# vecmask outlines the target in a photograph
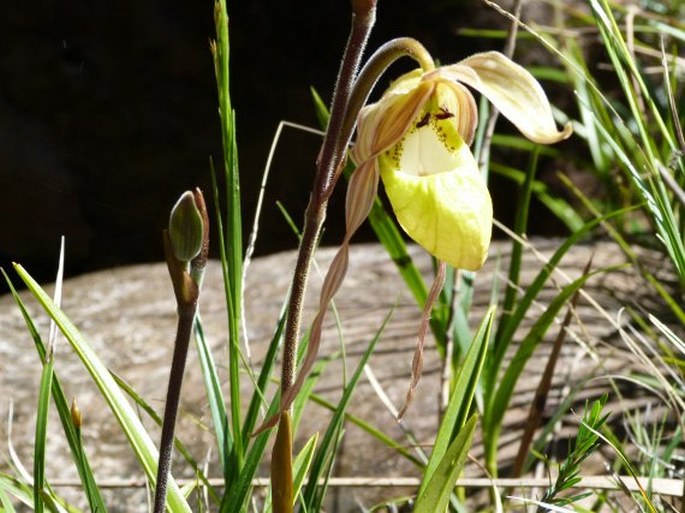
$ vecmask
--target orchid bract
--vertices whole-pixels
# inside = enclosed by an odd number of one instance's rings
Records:
[[[409,236],[435,257],[457,268],[475,271],[482,267],[488,252],[492,228],[492,204],[488,190],[469,147],[474,137],[478,116],[475,100],[465,84],[484,94],[527,138],[540,143],[554,143],[569,136],[571,127],[558,131],[546,96],[540,85],[529,72],[497,51],[474,55],[456,64],[425,71],[419,69],[406,74],[393,83],[379,101],[364,108],[359,117],[357,142],[351,153],[359,167],[375,165],[385,186],[386,192],[399,223]]]

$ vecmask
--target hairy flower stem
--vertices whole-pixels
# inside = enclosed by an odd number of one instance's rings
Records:
[[[355,81],[362,55],[375,20],[375,2],[354,2],[355,11],[353,15],[351,31],[342,60],[333,96],[330,120],[318,159],[314,185],[305,217],[305,222],[292,283],[286,327],[281,382],[282,396],[291,388],[295,380],[298,339],[303,303],[311,262],[325,217],[328,200],[338,174],[337,170],[341,167],[351,135],[351,131],[343,137],[342,128],[345,122],[348,99]]]
[[[352,31],[341,66],[332,104],[331,116],[318,161],[314,187],[305,216],[305,223],[293,279],[285,337],[285,344],[281,386],[282,396],[291,388],[295,380],[297,347],[302,307],[311,261],[325,216],[328,198],[340,174],[346,150],[353,133],[358,114],[368,99],[370,93],[379,78],[392,63],[406,55],[417,61],[424,70],[434,69],[433,60],[425,48],[416,40],[409,38],[394,39],[380,47],[371,57],[355,79],[356,70],[374,18],[370,14],[358,19],[354,14]]]
[[[295,382],[299,332],[304,298],[312,259],[325,217],[329,196],[334,186],[344,159],[351,133],[343,135],[341,131],[346,116],[348,99],[354,84],[362,55],[375,20],[375,0],[353,1],[353,13],[351,30],[342,60],[333,95],[330,120],[318,159],[314,184],[305,216],[305,222],[291,288],[285,334],[284,353],[281,371],[281,397],[286,396]],[[279,431],[272,452],[272,501],[274,513],[289,513],[293,512],[292,495],[292,433],[290,429],[289,414],[287,410],[280,419]]]
[[[169,382],[162,430],[157,478],[154,501],[154,513],[163,513],[165,509],[167,483],[171,465],[171,455],[181,388],[189,343],[197,307],[197,302],[178,312],[178,322]]]

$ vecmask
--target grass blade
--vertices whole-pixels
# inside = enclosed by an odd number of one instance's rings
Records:
[[[221,229],[220,240],[220,249],[226,294],[228,315],[228,331],[230,418],[232,435],[234,439],[233,449],[229,459],[231,467],[223,470],[226,476],[237,476],[241,471],[248,439],[243,439],[242,432],[240,379],[239,375],[240,363],[240,338],[239,327],[242,317],[242,271],[243,259],[242,220],[238,158],[235,130],[235,114],[232,108],[230,93],[229,68],[229,27],[226,0],[218,0],[215,5],[216,40],[211,46],[214,59],[222,139],[225,186],[226,214],[226,223],[216,225]],[[215,191],[215,197],[217,208],[217,218],[221,217],[218,196]]]
[[[455,437],[461,431],[465,424],[471,409],[471,404],[477,388],[488,347],[495,315],[496,307],[492,305],[488,310],[472,340],[471,346],[466,356],[455,382],[455,386],[451,394],[449,403],[440,425],[429,461],[424,473],[423,480],[418,493],[419,497],[424,493],[434,474],[450,449]]]
[[[34,501],[34,510],[38,513],[42,513],[44,509],[43,495],[45,486],[45,448],[47,435],[48,411],[53,374],[53,362],[51,359],[44,363],[41,379],[38,400],[34,447],[34,481],[33,485]]]
[[[20,481],[14,477],[4,473],[0,473],[0,491],[6,494],[13,496],[26,506],[31,507],[33,506],[33,498],[31,486],[28,485]]]
[[[345,420],[355,425],[377,440],[396,452],[403,457],[410,461],[415,465],[420,468],[424,467],[423,462],[409,451],[406,446],[399,443],[379,429],[370,424],[364,420],[350,413],[345,413]],[[312,401],[332,412],[336,411],[336,405],[313,392],[310,397]]]
[[[140,421],[136,413],[128,402],[105,366],[81,334],[67,317],[61,309],[57,308],[50,298],[40,286],[26,271],[21,265],[15,264],[15,270],[44,309],[55,322],[85,366],[115,416],[150,482],[154,482],[158,456],[156,447]],[[180,491],[175,481],[171,479],[169,484],[168,499],[168,507],[171,512],[191,512],[190,507]]]
[[[477,414],[473,414],[463,427],[448,448],[434,472],[425,486],[423,492],[418,497],[414,509],[414,513],[433,513],[445,511],[449,502],[456,481],[464,465],[469,448],[470,449],[478,418]]]
[[[615,211],[587,222],[583,227],[572,234],[564,241],[549,260],[543,267],[533,281],[527,288],[526,292],[516,304],[513,314],[500,322],[493,347],[494,354],[488,360],[486,371],[486,398],[494,399],[494,394],[489,391],[494,389],[502,362],[507,350],[513,339],[514,334],[537,296],[553,271],[571,247],[602,223],[612,218],[620,216],[634,208],[628,208]],[[490,406],[485,406],[487,411]]]
[[[248,439],[254,430],[257,422],[260,408],[265,403],[264,394],[273,374],[281,345],[281,340],[285,326],[288,298],[286,297],[280,311],[277,325],[263,360],[260,373],[257,380],[257,384],[254,391],[248,407],[243,426],[243,438]]]
[[[272,428],[265,430],[255,437],[253,443],[247,452],[241,471],[234,480],[227,482],[227,489],[222,499],[220,509],[220,513],[243,513],[246,509],[245,505],[249,497],[252,486],[252,479],[256,472],[262,459]],[[276,393],[265,417],[268,418],[277,412],[280,402],[280,393]]]
[[[209,346],[205,338],[199,314],[197,315],[194,325],[195,339],[209,407],[213,425],[219,458],[224,472],[229,468],[227,454],[233,445],[233,440],[228,425],[228,419],[220,381],[217,372],[217,368]],[[224,474],[224,478],[228,480],[228,475]]]
[[[79,477],[84,487],[88,491],[89,508],[94,511],[106,513],[107,509],[94,478],[87,456],[81,445],[78,435],[71,420],[70,407],[57,376],[53,374],[51,393],[69,448],[78,471]],[[45,361],[47,350],[39,334],[37,329],[24,304],[4,270],[0,270],[4,276],[14,299],[19,308],[33,341],[41,361]]]
[[[311,466],[308,483],[303,493],[302,503],[308,511],[320,511],[322,502],[325,495],[326,485],[319,489],[318,482],[321,477],[327,476],[326,467],[331,468],[344,419],[344,414],[365,366],[369,359],[381,335],[391,316],[392,310],[386,317],[365,351],[362,355],[355,371],[344,389],[335,412],[322,439],[321,445],[317,451]]]
[[[546,183],[534,179],[531,185],[531,189],[536,198],[553,214],[562,222],[571,233],[581,228],[584,224],[584,220],[570,204],[563,198],[554,196],[549,192]],[[524,183],[526,174],[522,171],[509,166],[493,162],[490,165],[490,172],[504,177],[520,185]]]
[[[127,394],[130,398],[142,412],[146,413],[157,426],[161,428],[162,424],[162,418],[128,383],[115,373],[110,373],[123,392]],[[218,503],[220,500],[214,488],[210,483],[207,477],[184,444],[178,438],[174,438],[174,447],[190,466],[195,476],[204,484],[213,500]]]
[[[8,496],[3,488],[0,482],[0,504],[2,507],[4,513],[17,513],[13,506]]]
[[[606,269],[602,269],[582,276],[563,288],[537,320],[521,343],[504,373],[494,396],[486,411],[486,435],[485,439],[486,455],[486,463],[490,472],[495,474],[497,462],[497,443],[502,421],[514,391],[515,386],[528,360],[554,320],[557,314],[570,297],[586,283],[589,278],[597,274],[617,269],[623,266],[615,266]]]

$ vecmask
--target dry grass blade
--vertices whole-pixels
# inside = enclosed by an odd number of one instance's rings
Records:
[[[518,453],[516,457],[512,472],[513,477],[519,477],[523,470],[533,438],[535,431],[539,425],[549,392],[551,388],[554,373],[563,344],[566,338],[567,329],[571,321],[581,292],[577,291],[572,298],[566,314],[559,329],[559,332],[553,344],[552,350],[547,360],[546,366],[535,393],[532,401],[524,431],[522,435]],[[586,265],[583,274],[588,275],[592,262],[592,257]]]

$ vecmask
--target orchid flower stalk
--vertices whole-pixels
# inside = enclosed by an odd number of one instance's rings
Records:
[[[467,86],[483,94],[530,140],[548,145],[570,136],[570,124],[559,131],[553,118],[551,106],[541,86],[528,71],[498,52],[476,54],[455,64],[436,68],[429,55],[417,41],[404,39],[388,42],[373,55],[354,81],[348,95],[336,95],[327,133],[317,166],[318,170],[296,269],[286,333],[280,412],[266,421],[257,432],[275,425],[280,420],[279,436],[290,420],[287,413],[316,359],[327,309],[341,285],[347,270],[351,238],[369,214],[382,180],[393,210],[404,231],[440,262],[435,281],[424,306],[412,367],[412,378],[400,418],[409,404],[421,374],[423,348],[432,307],[441,289],[446,265],[473,271],[481,268],[487,256],[492,230],[492,204],[488,190],[469,147],[473,140],[478,118],[476,102]],[[348,141],[356,121],[357,137],[350,154],[357,167],[349,179],[345,211],[346,233],[325,277],[320,295],[318,311],[312,323],[307,351],[296,379],[293,371],[303,290],[316,236],[319,232],[328,199],[343,165],[342,143]],[[390,63],[406,54],[413,57],[421,67],[397,79],[378,101],[362,108],[371,89]],[[281,466],[287,466],[281,456],[289,446],[282,441],[273,448]],[[288,498],[281,503],[280,511],[291,511]],[[360,0],[352,5],[376,6]]]
[[[314,362],[319,345],[324,316],[346,273],[350,239],[368,215],[382,180],[395,215],[406,234],[440,261],[461,269],[474,271],[481,268],[487,256],[492,231],[492,204],[488,190],[469,147],[473,141],[478,119],[476,101],[467,86],[486,96],[501,113],[529,139],[537,143],[550,144],[566,139],[573,132],[570,124],[558,131],[551,106],[541,86],[529,72],[499,52],[478,53],[452,65],[437,67],[421,51],[420,68],[405,74],[394,82],[378,101],[362,108],[357,119],[357,137],[350,154],[357,167],[350,178],[346,199],[346,234],[324,280],[317,314],[312,325],[309,347],[297,379],[281,397],[281,410],[289,407]],[[362,71],[349,101],[365,95],[378,78]],[[426,326],[440,283],[434,284],[423,312],[421,325]],[[417,382],[421,369],[420,358],[415,355],[408,399]],[[421,351],[427,330],[419,329],[417,353]],[[345,121],[358,114],[348,106]],[[404,49],[396,51],[396,58],[408,54]],[[264,425],[273,425],[276,420],[272,419]],[[383,51],[391,54],[387,44]]]

